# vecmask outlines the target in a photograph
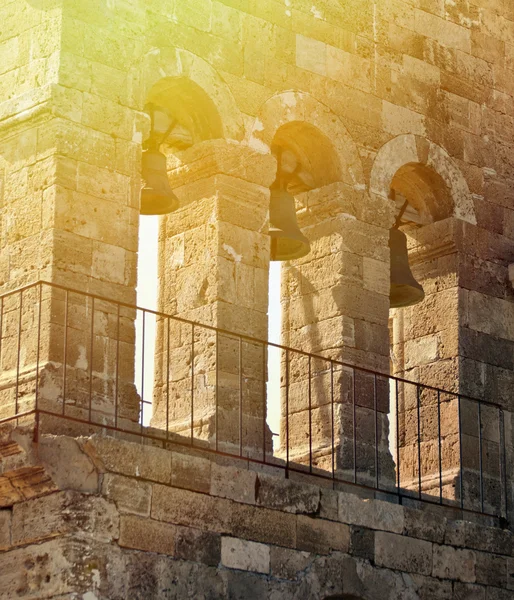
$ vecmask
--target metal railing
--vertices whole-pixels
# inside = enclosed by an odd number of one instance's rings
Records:
[[[287,474],[308,474],[330,482],[334,487],[358,486],[406,498],[425,501],[507,519],[511,500],[507,466],[512,448],[505,439],[513,416],[494,404],[302,351],[49,283],[39,282],[0,296],[0,427],[13,427],[34,416],[36,435],[41,432],[80,434],[97,431],[167,447],[178,445],[235,457],[285,470]],[[276,444],[268,424],[268,412],[280,409],[280,441]],[[274,386],[267,380],[270,361],[276,365],[281,375]]]

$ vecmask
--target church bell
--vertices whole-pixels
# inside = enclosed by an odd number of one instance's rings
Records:
[[[425,295],[423,288],[416,280],[411,271],[408,258],[407,239],[406,235],[396,227],[390,230],[390,238],[389,242],[390,252],[390,272],[391,276],[390,299],[390,308],[402,308],[414,305],[420,302],[424,299]]]
[[[140,211],[142,215],[162,215],[170,213],[177,209],[179,204],[178,200],[171,187],[168,180],[165,155],[155,148],[151,148],[143,151],[142,168],[142,176],[145,182],[141,195],[141,207]]]
[[[270,227],[269,234],[271,238],[271,261],[287,261],[297,259],[307,255],[310,251],[310,244],[299,228],[296,217],[295,197],[281,186],[275,185],[271,188],[270,209]]]

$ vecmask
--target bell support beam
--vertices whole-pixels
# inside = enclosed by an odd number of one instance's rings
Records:
[[[238,144],[217,140],[197,144],[182,155],[182,165],[170,173],[170,182],[181,202],[180,209],[162,220],[159,243],[159,306],[166,313],[222,329],[262,339],[267,339],[268,279],[270,256],[270,239],[268,235],[269,188],[275,177],[277,160]],[[169,430],[204,440],[220,449],[242,446],[245,452],[261,452],[263,446],[269,448],[271,440],[269,432],[263,437],[262,421],[265,410],[266,349],[262,344],[242,343],[232,337],[172,323],[171,345],[167,345],[167,323],[161,322],[158,328],[154,425],[164,427],[166,410]],[[168,353],[171,361],[167,377]]]
[[[297,198],[306,209],[299,212],[299,224],[311,243],[311,253],[304,258],[287,264],[284,269],[283,284],[283,335],[285,344],[345,362],[387,373],[389,368],[389,339],[388,328],[390,283],[389,276],[389,231],[394,222],[394,204],[387,199],[377,196],[370,196],[343,183],[335,183],[303,194]],[[389,402],[389,389],[380,384],[375,388],[372,379],[362,377],[350,368],[335,367],[333,388],[327,385],[326,365],[311,369],[310,389],[313,396],[309,404],[315,407],[310,416],[309,428],[313,431],[314,465],[329,470],[332,459],[339,477],[353,480],[356,472],[359,482],[367,483],[366,477],[379,478],[382,486],[394,483],[394,468],[387,441]],[[302,448],[301,438],[306,429],[310,411],[297,411],[290,415],[286,424],[285,405],[282,412],[282,440],[289,426],[290,448]],[[370,433],[374,430],[375,406],[378,410],[378,436],[376,441]],[[334,456],[332,456],[332,392],[334,404]],[[287,404],[295,406],[295,402],[290,393]],[[291,458],[300,462],[306,458],[299,455]],[[376,472],[376,449],[378,453],[379,468]]]

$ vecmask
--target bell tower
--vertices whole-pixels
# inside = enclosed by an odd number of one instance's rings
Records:
[[[514,261],[514,197],[512,175],[514,15],[507,2],[454,2],[343,0],[235,2],[231,0],[13,0],[0,2],[0,319],[0,600],[129,600],[203,598],[239,600],[382,599],[506,600],[513,594],[514,294],[508,272]],[[139,228],[142,214],[158,216],[158,310],[136,304]],[[278,343],[268,340],[269,264],[280,263],[282,336]],[[277,412],[278,430],[270,431],[270,410]],[[148,343],[148,323],[155,323],[155,343]]]

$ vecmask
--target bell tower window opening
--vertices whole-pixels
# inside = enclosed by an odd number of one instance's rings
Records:
[[[159,286],[159,239],[160,217],[177,210],[179,202],[170,185],[167,172],[167,154],[185,149],[192,144],[191,135],[167,109],[150,102],[144,108],[150,120],[150,136],[143,146],[142,163],[142,183],[140,212],[138,254],[137,305],[151,311],[159,310],[158,302]],[[143,403],[141,418],[144,425],[149,425],[152,415],[148,407],[152,402],[154,383],[154,363],[157,328],[156,317],[149,312],[138,311],[136,322],[136,387]]]

